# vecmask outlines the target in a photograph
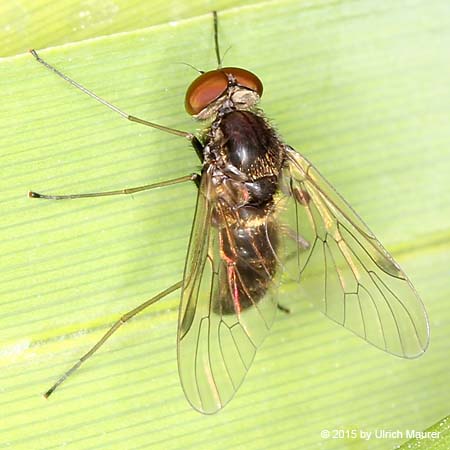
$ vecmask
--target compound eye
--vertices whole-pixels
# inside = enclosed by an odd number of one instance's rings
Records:
[[[191,115],[196,115],[224,93],[228,86],[228,79],[225,73],[221,70],[212,70],[201,75],[193,81],[186,92],[185,103],[185,110]]]
[[[263,87],[262,83],[258,77],[251,72],[240,68],[230,67],[222,69],[225,73],[232,75],[236,80],[238,85],[246,88],[256,92],[260,98],[263,92]]]

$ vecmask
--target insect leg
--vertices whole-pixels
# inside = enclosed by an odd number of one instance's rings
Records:
[[[97,95],[60,71],[42,59],[33,48],[30,52],[38,62],[76,88],[80,90],[89,96],[120,115],[125,119],[145,125],[171,134],[187,138],[191,142],[197,140],[194,134],[187,132],[171,128],[138,118],[127,113]]]
[[[182,286],[182,281],[180,281],[165,290],[125,314],[116,322],[112,326],[98,342],[85,354],[66,372],[60,377],[52,387],[45,392],[44,397],[48,398],[56,389],[60,385],[88,359],[108,340],[115,331],[134,316],[141,312],[154,303],[160,300],[178,289]]]
[[[62,195],[53,195],[41,194],[33,191],[29,191],[28,196],[31,198],[40,198],[50,200],[60,200],[81,198],[100,197],[118,195],[127,195],[139,192],[181,183],[188,181],[193,181],[198,188],[201,175],[194,173],[182,177],[142,186],[111,191],[92,193]]]
[[[296,242],[300,250],[304,250],[305,251],[309,249],[310,247],[310,243],[293,229],[287,225],[283,224],[281,227],[281,232],[287,237],[292,240]]]

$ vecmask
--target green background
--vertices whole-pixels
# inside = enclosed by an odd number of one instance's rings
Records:
[[[450,85],[450,7],[447,1],[299,1],[255,2],[239,7],[237,2],[117,2],[77,2],[4,2],[0,7],[0,89],[3,95],[0,107],[0,448],[29,449],[174,448],[390,449],[407,439],[321,439],[320,430],[423,430],[449,414],[450,254]],[[196,74],[185,62],[206,70],[216,67],[210,10],[219,9],[221,51],[228,49],[224,64],[244,67],[258,74],[265,86],[262,107],[287,142],[305,154],[350,202],[408,273],[424,301],[430,317],[431,343],[426,355],[410,362],[382,353],[331,322],[293,293],[292,285],[282,286],[280,301],[293,310],[291,315],[280,314],[235,399],[219,414],[205,417],[193,411],[185,400],[178,379],[175,348],[178,294],[172,295],[121,329],[105,347],[47,401],[41,395],[120,315],[181,278],[195,200],[195,188],[188,184],[125,197],[58,202],[27,199],[28,189],[49,193],[78,193],[129,187],[187,174],[198,169],[198,160],[186,141],[126,121],[74,89],[36,63],[26,49],[56,46],[40,55],[82,83],[131,114],[189,131],[198,127],[183,110],[184,91]]]

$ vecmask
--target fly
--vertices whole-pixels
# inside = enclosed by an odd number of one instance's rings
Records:
[[[195,215],[186,260],[183,279],[122,316],[96,344],[44,394],[46,398],[86,360],[93,355],[121,325],[160,299],[181,288],[177,343],[178,367],[183,391],[193,408],[205,414],[215,413],[229,402],[243,381],[258,348],[268,333],[278,308],[277,293],[282,273],[293,278],[326,315],[380,349],[403,358],[416,358],[426,350],[429,340],[429,323],[423,304],[406,275],[354,211],[308,160],[283,141],[257,106],[263,92],[263,85],[256,75],[242,68],[222,67],[218,41],[218,15],[213,11],[215,47],[218,69],[201,73],[186,90],[185,107],[190,116],[209,124],[200,136],[144,120],[128,114],[99,97],[40,58],[35,50],[30,51],[38,62],[77,88],[125,118],[189,140],[202,164],[201,172],[158,183],[115,191],[68,195],[49,195],[30,192],[29,197],[56,200],[128,194],[189,181],[195,182],[198,193]]]

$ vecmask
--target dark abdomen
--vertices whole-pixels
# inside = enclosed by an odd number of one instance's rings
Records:
[[[220,236],[221,254],[223,266],[220,275],[220,293],[218,301],[214,306],[214,310],[223,314],[238,313],[258,303],[265,295],[273,281],[277,268],[277,260],[275,254],[278,244],[278,236],[273,216],[265,217],[264,212],[252,207],[245,207],[248,221],[224,227],[219,230]]]

